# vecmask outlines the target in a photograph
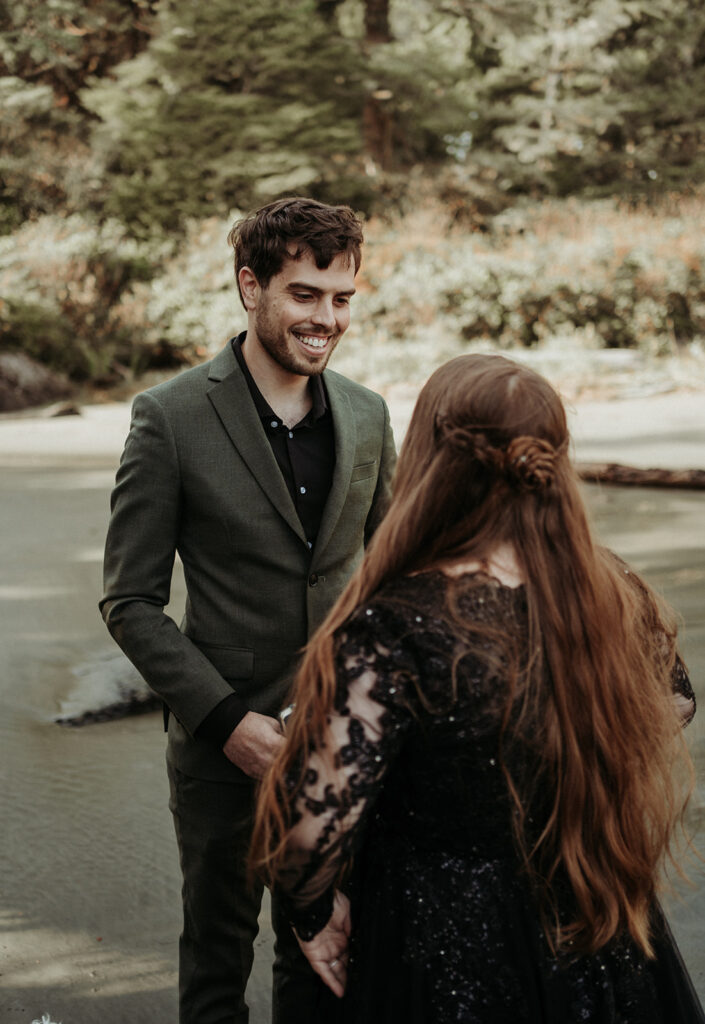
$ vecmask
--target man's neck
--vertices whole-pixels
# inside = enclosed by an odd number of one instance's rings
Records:
[[[280,366],[258,345],[247,345],[247,335],[242,342],[242,352],[249,370],[259,390],[272,409],[287,427],[293,427],[305,416],[312,406],[312,401],[309,384],[310,377],[291,373]]]

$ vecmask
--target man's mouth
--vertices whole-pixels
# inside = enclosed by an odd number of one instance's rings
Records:
[[[326,347],[330,339],[329,335],[324,336],[309,334],[297,331],[292,332],[299,341],[308,347],[316,349],[322,349]]]

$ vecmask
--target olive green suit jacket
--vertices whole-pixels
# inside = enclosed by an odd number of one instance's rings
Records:
[[[102,613],[110,633],[170,711],[167,758],[176,768],[197,778],[242,782],[246,778],[215,745],[194,735],[199,725],[224,698],[235,692],[250,710],[275,715],[286,699],[299,652],[345,586],[386,507],[395,453],[387,406],[378,395],[332,371],[323,371],[334,427],[336,460],[332,484],[313,551],[307,540],[230,343],[215,358],[137,396],[111,502],[112,512],[105,552]],[[187,594],[185,613],[179,627],[166,613],[176,553],[183,563]]]

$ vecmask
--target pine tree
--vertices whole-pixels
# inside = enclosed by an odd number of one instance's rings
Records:
[[[110,185],[103,208],[130,223],[137,230],[149,231],[154,223],[170,230],[188,217],[245,208],[280,193],[301,191],[355,202],[364,177],[360,160],[361,142],[359,116],[363,92],[361,69],[355,48],[334,28],[312,0],[260,0],[256,5],[219,0],[202,5],[189,0],[173,0],[160,14],[157,32],[148,52],[118,68],[115,83],[96,83],[83,97],[104,122],[95,140],[104,150]]]
[[[0,75],[11,75],[30,83],[50,86],[59,107],[80,107],[78,95],[89,75],[103,75],[114,65],[132,57],[143,49],[149,40],[151,23],[157,0],[50,0],[0,0]]]
[[[458,131],[467,112],[465,55],[458,43],[470,38],[457,18],[437,15],[431,2],[363,3],[359,0],[262,0],[256,5],[213,0],[206,6],[191,0],[174,0],[161,9],[153,41],[146,53],[116,69],[115,82],[96,81],[81,96],[103,122],[95,137],[106,165],[105,213],[118,215],[138,232],[148,232],[155,223],[169,230],[189,217],[249,207],[285,192],[298,191],[365,209],[416,162],[447,160],[446,137]]]
[[[82,106],[78,94],[90,75],[104,75],[115,64],[135,55],[149,41],[149,25],[155,0],[21,0],[0,0],[0,234],[9,232],[23,221],[54,210],[74,210],[85,201],[85,178],[92,159],[87,143],[91,118]]]
[[[476,105],[468,165],[494,175],[506,190],[566,194],[578,191],[593,193],[627,191],[636,194],[685,184],[701,176],[705,159],[705,8],[695,0],[525,0],[489,0],[483,5],[457,0],[452,7],[468,19],[474,38]]]
[[[422,164],[430,171],[449,160],[449,147],[468,119],[473,97],[468,85],[471,36],[465,24],[456,14],[437,10],[439,5],[423,0],[400,0],[390,5],[386,0],[365,0],[363,48],[369,84],[363,115],[366,156],[377,169],[403,176],[413,165]]]

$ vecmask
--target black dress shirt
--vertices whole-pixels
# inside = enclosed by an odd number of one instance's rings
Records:
[[[335,459],[335,447],[332,416],[329,408],[324,385],[320,375],[308,378],[313,408],[292,428],[286,427],[279,416],[273,411],[259,390],[247,366],[241,347],[246,334],[241,334],[231,342],[235,356],[244,375],[261,422],[297,511],[310,547],[313,547],[332,482]]]
[[[309,377],[312,407],[299,423],[289,429],[272,409],[258,388],[247,366],[242,349],[245,332],[231,340],[235,357],[245,378],[264,431],[286,484],[304,530],[309,548],[313,548],[332,481],[335,462],[335,443],[332,416],[321,376]],[[206,717],[196,731],[198,737],[210,740],[222,746],[245,714],[240,699],[234,694],[221,701]]]

